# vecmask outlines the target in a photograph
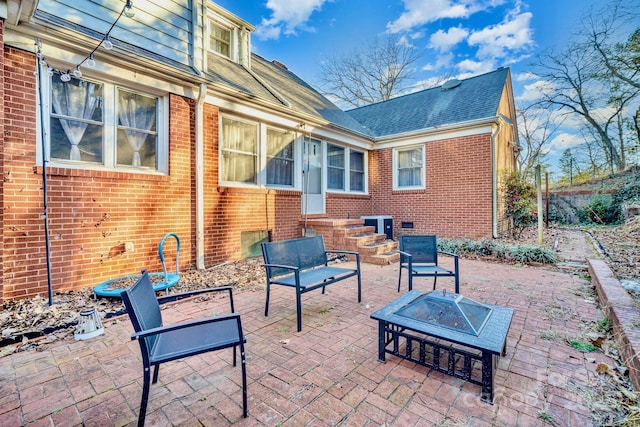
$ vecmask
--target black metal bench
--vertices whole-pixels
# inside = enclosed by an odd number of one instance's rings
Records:
[[[357,276],[358,284],[358,302],[361,302],[361,289],[360,258],[358,252],[337,250],[325,250],[324,240],[322,236],[314,236],[281,241],[262,243],[262,251],[265,263],[267,285],[266,290],[265,316],[268,315],[270,288],[271,284],[292,287],[296,289],[297,330],[301,332],[302,324],[301,295],[305,293],[321,287],[324,294],[326,285],[334,283],[353,276]],[[356,269],[328,266],[328,253],[351,255],[355,257]]]

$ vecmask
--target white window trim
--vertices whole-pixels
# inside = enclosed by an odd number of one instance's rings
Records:
[[[325,187],[327,193],[344,194],[368,195],[368,151],[355,149],[332,142],[326,142],[326,144],[331,144],[342,148],[345,150],[344,181],[345,188],[341,190],[328,188],[328,149],[325,150],[325,155],[324,162],[326,171],[325,174]],[[362,191],[356,190],[351,190],[351,185],[350,178],[351,171],[350,156],[352,150],[363,154],[364,170],[364,180],[363,185],[364,189]]]
[[[37,101],[43,106],[43,124],[39,113],[37,117],[37,128],[42,130],[41,126],[45,126],[45,144],[47,166],[72,169],[119,172],[154,175],[168,175],[169,169],[169,96],[165,93],[161,94],[157,91],[137,89],[116,83],[94,78],[90,76],[83,76],[82,79],[103,85],[103,110],[104,114],[103,155],[103,164],[92,163],[77,161],[66,161],[62,159],[51,159],[51,142],[50,128],[51,122],[51,95],[52,91],[51,80],[48,76],[46,68],[42,68],[41,75],[47,77],[42,79],[42,102]],[[117,145],[117,125],[116,114],[117,92],[119,88],[124,90],[158,98],[156,126],[157,138],[157,147],[156,154],[157,170],[147,168],[129,167],[125,165],[118,165],[116,149]],[[39,131],[37,137],[36,164],[42,167],[42,137],[43,133]],[[109,98],[109,108],[105,107],[107,98]],[[41,96],[37,92],[37,97]]]
[[[420,145],[408,146],[400,148],[394,148],[392,152],[393,178],[393,191],[418,190],[422,190],[426,189],[426,164],[425,145],[421,143]],[[414,150],[419,148],[421,152],[421,164],[422,172],[420,175],[420,185],[415,186],[404,186],[400,187],[398,184],[398,153],[401,152]]]
[[[279,189],[286,189],[291,190],[296,189],[298,164],[297,158],[298,154],[299,138],[296,133],[292,130],[275,126],[272,126],[261,123],[260,125],[261,129],[259,133],[260,138],[258,143],[259,147],[259,174],[258,185],[268,188]],[[267,184],[267,131],[268,129],[276,131],[290,131],[294,135],[293,140],[293,154],[292,161],[295,163],[292,171],[292,185],[287,185]]]
[[[205,46],[208,53],[214,54],[237,63],[238,61],[238,53],[239,49],[238,45],[239,39],[239,28],[229,21],[210,11],[207,16],[206,35],[206,39]],[[230,31],[230,52],[228,57],[216,51],[211,49],[210,40],[211,42],[211,22],[213,21],[218,25]]]

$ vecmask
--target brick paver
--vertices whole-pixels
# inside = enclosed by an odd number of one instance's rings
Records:
[[[461,292],[477,301],[513,307],[515,311],[508,337],[507,354],[497,365],[495,405],[480,401],[480,387],[389,355],[384,364],[377,361],[377,323],[368,316],[397,297],[397,264],[385,267],[363,264],[363,302],[357,303],[355,279],[329,285],[326,295],[316,291],[303,296],[303,331],[297,334],[294,292],[278,286],[273,289],[269,317],[264,316],[264,291],[240,290],[234,293],[236,309],[241,314],[247,340],[249,418],[242,419],[240,368],[233,368],[231,350],[206,354],[162,365],[158,383],[152,386],[146,425],[327,426],[331,425],[360,426],[420,426],[435,425],[504,426],[543,425],[542,415],[552,417],[556,426],[583,426],[591,422],[589,409],[579,393],[595,375],[595,364],[586,358],[613,363],[600,353],[583,354],[562,342],[550,340],[555,336],[582,339],[580,322],[601,320],[604,316],[593,299],[586,297],[590,284],[581,276],[541,267],[513,266],[465,259],[460,261]],[[130,341],[131,325],[126,317],[106,322],[104,335],[85,341],[64,341],[51,344],[39,351],[14,354],[0,359],[0,425],[94,426],[136,424],[141,390],[141,365],[138,344]],[[201,302],[185,301],[164,308],[165,323],[223,312],[228,302],[221,298]],[[415,282],[415,289],[429,289],[432,282],[426,279]],[[453,290],[453,280],[439,279],[439,286]]]

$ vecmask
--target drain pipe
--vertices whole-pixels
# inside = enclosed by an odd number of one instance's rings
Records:
[[[496,146],[497,144],[497,139],[502,129],[502,119],[498,117],[496,131],[491,134],[491,147],[492,169],[492,218],[493,216],[492,225],[493,238],[499,238],[498,231],[498,190],[497,186],[498,182],[497,164],[498,162],[496,157],[498,151]]]
[[[207,85],[203,82],[199,88],[199,92],[196,104],[195,125],[195,135],[196,177],[195,181],[196,189],[196,269],[201,270],[205,269],[204,256],[204,161],[204,113],[203,109],[207,92]]]

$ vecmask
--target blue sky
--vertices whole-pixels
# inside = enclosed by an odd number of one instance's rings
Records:
[[[491,71],[501,66],[510,67],[516,103],[525,99],[531,99],[535,88],[529,72],[538,52],[564,45],[580,26],[580,20],[591,7],[599,9],[607,4],[608,0],[258,0],[252,1],[216,0],[216,3],[258,28],[252,37],[253,51],[268,60],[276,59],[284,64],[293,72],[318,88],[320,72],[319,65],[326,56],[347,54],[380,35],[393,32],[422,52],[415,71],[415,85],[419,88],[430,87],[444,76],[463,78]],[[557,155],[573,142],[569,132],[557,136],[555,152],[552,145],[552,154]]]

